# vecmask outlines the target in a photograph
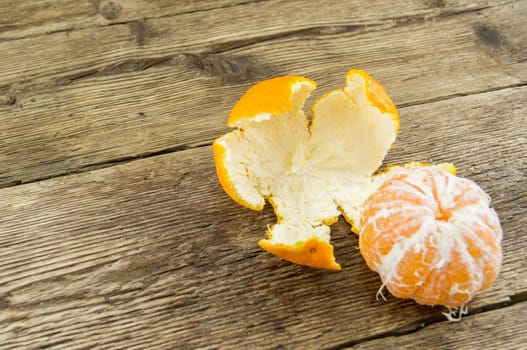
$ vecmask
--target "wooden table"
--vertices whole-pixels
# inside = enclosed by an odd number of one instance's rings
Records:
[[[196,348],[379,349],[396,348],[527,349],[527,322],[527,0],[286,1],[214,0],[197,1],[139,0],[52,0],[0,1],[0,349],[192,349]],[[228,131],[225,119],[236,100],[256,81],[287,74],[308,76],[320,84],[316,96],[343,84],[344,74],[352,67],[365,69],[385,86],[400,110],[402,131],[384,163],[453,161],[462,176],[473,179],[489,193],[504,228],[504,261],[501,274],[492,288],[469,303],[469,314],[459,323],[447,323],[441,307],[431,308],[389,296],[385,302],[374,299],[381,280],[361,261],[357,238],[342,219],[333,226],[332,239],[343,270],[336,273],[292,265],[261,250],[256,243],[276,218],[270,208],[255,212],[242,208],[224,194],[216,178],[211,151],[211,140]]]

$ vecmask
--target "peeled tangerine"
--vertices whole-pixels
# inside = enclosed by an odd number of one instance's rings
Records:
[[[489,206],[490,199],[486,193],[472,181],[458,177],[446,171],[432,167],[394,167],[379,179],[380,185],[364,203],[360,225],[361,231],[359,239],[361,253],[371,269],[378,272],[385,286],[396,297],[413,299],[420,304],[433,305],[444,305],[451,308],[462,307],[479,291],[489,288],[499,272],[502,258],[501,251],[502,230],[497,214]]]
[[[426,166],[414,163],[403,167],[393,167],[381,174],[374,175],[395,139],[399,126],[398,111],[380,84],[362,70],[352,70],[347,74],[345,87],[325,94],[313,103],[311,122],[303,111],[303,104],[315,87],[316,83],[303,77],[289,76],[263,81],[250,88],[234,107],[228,119],[228,125],[237,129],[215,140],[213,148],[218,177],[225,191],[239,204],[255,210],[262,210],[267,199],[274,208],[278,222],[267,230],[267,238],[258,242],[262,248],[290,262],[318,268],[340,270],[340,265],[335,260],[330,242],[330,226],[342,214],[360,236],[360,250],[369,267],[380,274],[383,283],[394,296],[414,299],[419,303],[452,307],[464,305],[477,292],[489,287],[497,275],[501,262],[500,244],[502,233],[497,215],[489,206],[489,197],[474,182],[456,177],[453,165]]]

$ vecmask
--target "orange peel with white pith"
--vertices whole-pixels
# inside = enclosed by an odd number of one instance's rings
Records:
[[[354,227],[358,227],[361,205],[371,192],[374,185],[373,177],[395,139],[399,126],[398,112],[393,102],[380,84],[366,73],[360,70],[352,70],[347,74],[344,88],[331,91],[318,98],[311,106],[312,120],[308,119],[303,109],[304,102],[315,88],[317,83],[309,79],[297,76],[286,76],[263,81],[250,88],[235,105],[228,119],[228,125],[236,129],[214,140],[213,150],[218,178],[225,192],[237,203],[254,210],[262,210],[267,199],[274,208],[278,220],[276,224],[267,229],[267,238],[258,242],[262,248],[290,262],[317,268],[340,270],[340,265],[336,262],[330,240],[330,225],[336,222],[341,213]]]

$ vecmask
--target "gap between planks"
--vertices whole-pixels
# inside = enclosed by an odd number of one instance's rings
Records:
[[[232,1],[228,1],[224,4],[218,6],[214,3],[207,7],[207,2],[203,5],[188,9],[178,9],[178,4],[168,4],[168,13],[154,9],[146,11],[146,16],[140,12],[126,15],[126,6],[138,7],[138,4],[129,4],[124,0],[120,5],[118,1],[99,1],[99,8],[94,12],[93,19],[84,20],[79,23],[74,22],[61,28],[57,28],[43,29],[38,32],[38,27],[33,29],[33,31],[20,29],[21,33],[17,35],[16,30],[5,30],[10,34],[4,35],[0,31],[0,41],[10,41],[36,37],[46,35],[60,33],[69,33],[74,31],[106,26],[127,24],[138,21],[144,21],[188,15],[204,13],[212,11],[218,11],[250,5],[259,6],[260,3],[273,3],[273,1],[266,0]],[[505,5],[510,4],[510,1],[500,1],[490,5],[486,2],[472,2],[450,5],[429,3],[423,2],[422,7],[414,3],[416,13],[401,17],[390,16],[381,19],[384,21],[393,21],[398,24],[413,23],[424,20],[459,15]],[[101,8],[103,3],[112,4],[116,14],[108,14]],[[372,6],[368,1],[363,4],[358,4],[357,8],[362,8],[365,6]],[[149,9],[148,3],[143,3],[142,7]],[[124,19],[119,19],[125,7]],[[100,16],[99,20],[95,20],[96,16]],[[254,8],[248,11],[255,12]],[[8,13],[9,9],[3,9]],[[280,6],[279,2],[275,6]],[[380,13],[384,11],[374,11]]]
[[[206,142],[194,144],[184,144],[166,148],[152,152],[146,152],[141,154],[119,158],[109,159],[101,162],[84,165],[78,169],[67,171],[50,176],[33,179],[29,181],[19,181],[0,185],[0,189],[26,184],[34,183],[61,177],[107,168],[117,165],[119,165],[134,161],[182,151],[210,146],[212,145],[212,140]],[[476,91],[459,94],[448,95],[421,101],[402,104],[398,106],[399,113],[406,108],[413,107],[447,101],[447,100],[479,95],[519,88],[527,86],[527,83],[521,83],[499,88],[491,88],[487,90]]]
[[[273,217],[272,211],[252,212],[241,209],[221,192],[210,161],[210,150],[201,149],[182,152],[71,177],[4,190],[3,219],[0,238],[4,251],[0,258],[6,264],[0,274],[3,299],[6,325],[1,331],[12,344],[37,345],[70,340],[78,345],[99,341],[101,346],[111,336],[116,346],[125,347],[137,338],[119,340],[116,334],[104,334],[103,328],[136,334],[149,343],[163,338],[167,347],[181,341],[189,348],[197,348],[200,342],[221,342],[222,347],[231,348],[242,339],[264,346],[264,336],[273,338],[269,344],[291,342],[305,348],[319,348],[326,344],[343,344],[347,334],[367,335],[416,326],[407,320],[435,319],[440,310],[418,306],[408,301],[390,299],[389,303],[374,303],[374,296],[379,279],[362,264],[342,222],[332,227],[338,256],[346,265],[340,274],[332,274],[291,265],[259,251],[250,233],[264,230],[264,223]],[[472,303],[474,310],[491,307],[504,300],[522,301],[525,296],[525,266],[521,263],[523,256],[513,249],[526,249],[521,229],[522,213],[518,214],[510,200],[496,201],[508,230],[505,240],[506,267],[494,287]],[[498,192],[510,187],[506,180],[497,182],[489,175],[481,178],[485,187],[494,184]],[[503,159],[483,165],[489,170],[505,166]],[[485,158],[500,154],[490,145],[484,145]],[[446,144],[444,152],[454,153],[455,149]],[[473,152],[474,142],[462,145]],[[524,291],[511,298],[511,291]],[[458,125],[457,133],[463,132],[463,125]],[[56,332],[46,339],[46,331]],[[345,322],[336,319],[334,315],[341,315]],[[438,106],[426,106],[432,111]]]
[[[51,52],[39,66],[29,72],[36,78],[45,76],[51,80],[72,79],[75,83],[31,89],[7,97],[8,106],[0,106],[3,129],[0,133],[5,157],[0,183],[14,185],[101,166],[109,166],[113,163],[199,145],[209,144],[213,138],[226,131],[223,115],[246,88],[245,84],[271,76],[286,74],[304,75],[319,81],[320,85],[330,87],[342,78],[342,66],[354,65],[364,68],[382,81],[400,107],[447,96],[458,96],[476,91],[498,89],[508,86],[522,86],[526,81],[526,65],[521,63],[523,39],[508,27],[493,31],[507,16],[527,9],[507,7],[504,12],[488,11],[458,20],[403,27],[392,31],[354,35],[327,35],[299,40],[277,40],[224,55],[185,54],[182,61],[167,62],[170,56],[148,57],[163,49],[168,56],[178,51],[171,39],[181,31],[174,23],[164,22],[153,28],[157,36],[151,38],[154,45],[137,51],[137,43],[129,36],[132,29],[125,26],[109,30],[105,49],[92,52],[91,47],[67,64],[67,68],[55,70],[50,66],[65,59],[62,50],[54,45],[45,45]],[[126,48],[132,56],[107,54],[126,40]],[[67,38],[67,44],[85,46],[90,37]],[[197,51],[201,46],[210,47],[204,35],[191,33],[198,36],[198,44],[192,43]],[[213,40],[220,42],[231,37],[224,33]],[[299,53],[292,57],[285,48],[291,48]],[[376,54],[381,43],[386,55]],[[84,56],[96,56],[97,60],[84,60]],[[160,28],[169,31],[159,36]],[[137,113],[138,105],[143,112]],[[356,44],[349,47],[350,40]]]
[[[372,341],[381,340],[392,337],[398,337],[405,336],[426,330],[430,325],[445,324],[451,323],[442,315],[437,314],[429,317],[413,321],[410,323],[399,327],[394,330],[359,339],[352,340],[330,347],[323,349],[326,350],[342,350],[352,348],[360,344],[366,344]],[[491,314],[493,311],[500,310],[510,310],[510,308],[518,304],[523,303],[523,309],[527,303],[527,292],[522,292],[518,294],[509,296],[507,300],[491,304],[478,307],[473,309],[469,309],[469,313],[461,318],[460,322],[467,321],[473,318],[477,315]]]
[[[17,30],[10,31],[6,29],[7,32],[15,32],[10,35],[0,35],[0,41],[10,41],[36,37],[46,35],[60,33],[69,33],[74,31],[114,25],[127,24],[140,20],[148,20],[202,13],[255,3],[267,1],[270,0],[240,0],[226,1],[226,4],[217,6],[217,2],[212,1],[211,5],[207,6],[210,1],[202,1],[203,4],[197,3],[192,4],[188,10],[183,3],[183,9],[178,9],[178,3],[168,5],[175,5],[173,10],[166,14],[162,14],[162,11],[153,10],[153,14],[145,16],[141,16],[139,14],[128,16],[127,20],[119,20],[123,10],[122,2],[125,4],[125,8],[130,5],[137,7],[138,3],[141,4],[141,0],[137,3],[131,3],[127,0],[115,1],[100,0],[96,2],[98,7],[91,14],[86,7],[84,15],[88,17],[87,22],[80,21],[71,23],[58,29],[44,29],[39,32],[37,27],[25,32],[23,27],[18,29],[22,34],[16,34]],[[72,13],[68,14],[66,9],[66,13],[62,13],[60,17],[66,18]],[[148,3],[143,3],[143,9],[149,9]],[[40,1],[44,7],[49,6],[46,1]],[[90,15],[97,19],[90,19]],[[10,10],[4,9],[7,14]],[[38,5],[36,0],[33,5]],[[6,5],[13,5],[8,3]]]
[[[119,46],[119,51],[127,51],[126,59],[140,52],[148,55],[153,48],[148,41],[156,40],[156,46],[163,44],[164,52],[177,50],[177,54],[188,52],[210,54],[235,50],[269,41],[278,40],[305,33],[321,35],[326,34],[332,35],[343,34],[363,28],[359,33],[369,33],[368,24],[386,30],[428,22],[436,22],[453,17],[458,12],[462,14],[472,14],[486,9],[485,13],[493,17],[500,7],[508,11],[500,16],[507,16],[511,10],[508,2],[493,7],[489,6],[470,7],[458,10],[442,9],[442,14],[432,15],[426,12],[411,16],[412,11],[408,10],[409,15],[396,17],[395,10],[387,11],[386,17],[375,15],[371,20],[371,13],[367,11],[355,17],[346,17],[334,8],[329,8],[329,14],[314,23],[298,15],[293,21],[288,21],[286,26],[277,23],[280,18],[268,22],[263,20],[253,24],[242,12],[237,14],[243,22],[238,25],[229,24],[221,20],[229,13],[219,13],[214,17],[208,18],[192,17],[181,19],[182,23],[174,24],[170,19],[160,18],[152,23],[133,21],[112,30],[97,28],[76,34],[71,32],[64,38],[56,36],[23,42],[34,46],[37,50],[47,51],[46,46],[68,44],[64,48],[73,51],[67,60],[84,62],[95,67],[84,72],[76,72],[80,76],[89,76],[92,72],[103,69],[107,51],[115,50],[115,46],[109,45],[115,38],[127,42]],[[82,52],[80,57],[75,57],[75,48],[80,38],[91,38],[98,41],[103,46],[100,51],[80,49]],[[20,60],[30,61],[36,58],[30,55],[14,55],[15,63],[7,61],[4,69],[8,71],[17,69]],[[16,73],[30,81],[45,77],[46,72],[38,73],[22,70]],[[2,74],[5,86],[0,89],[6,90],[6,86],[13,84],[18,88],[24,85],[23,81]],[[201,33],[195,23],[206,19],[217,30]],[[50,49],[48,53],[52,59],[41,64],[52,66],[47,70],[54,70],[53,61],[65,59]],[[11,44],[0,45],[1,50],[12,50],[15,54],[24,47]],[[80,59],[88,54],[98,54],[101,64]],[[60,70],[72,70],[69,63],[50,74],[49,78],[61,76]],[[482,33],[491,37],[491,43],[499,33],[495,33],[491,27]],[[303,15],[314,15],[315,8],[303,9]],[[107,67],[119,64],[115,59],[121,57],[118,53]],[[136,42],[128,42],[129,34]],[[384,21],[388,21],[388,26],[383,25]],[[165,36],[171,38],[167,43]],[[292,9],[285,7],[284,12]],[[239,33],[231,34],[238,29]],[[521,5],[517,11],[522,11]],[[174,42],[178,43],[174,48]]]

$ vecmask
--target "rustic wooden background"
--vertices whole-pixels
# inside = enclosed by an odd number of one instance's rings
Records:
[[[455,348],[470,349],[527,349],[527,126],[527,1],[495,0],[355,0],[351,1],[205,0],[43,0],[21,1],[0,0],[0,349],[130,349],[257,348],[318,349]],[[214,138],[228,131],[225,121],[231,107],[247,88],[261,79],[288,74],[303,75],[320,82],[316,95],[342,85],[345,73],[352,67],[365,69],[384,85],[400,109],[401,131],[386,163],[454,161],[461,175],[475,180],[491,195],[504,229],[504,261],[502,272],[492,289],[478,296],[469,306],[470,314],[459,323],[447,323],[440,308],[425,307],[389,296],[387,302],[374,300],[381,281],[361,260],[357,239],[341,219],[333,228],[333,240],[343,271],[336,273],[295,266],[262,251],[256,244],[275,217],[270,208],[258,213],[239,207],[223,193],[216,179],[210,145]]]

